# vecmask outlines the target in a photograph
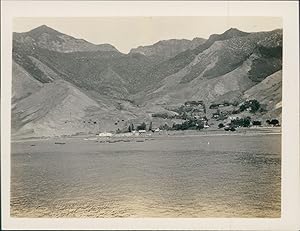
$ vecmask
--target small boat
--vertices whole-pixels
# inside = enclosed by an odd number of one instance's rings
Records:
[[[62,145],[66,143],[62,142],[55,142],[55,144],[61,144]]]

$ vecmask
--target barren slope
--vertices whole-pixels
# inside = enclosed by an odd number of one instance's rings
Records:
[[[207,49],[197,55],[193,61],[176,73],[167,77],[160,81],[154,84],[144,92],[136,95],[135,99],[149,103],[165,105],[183,103],[185,99],[196,100],[204,100],[210,102],[224,95],[229,96],[231,92],[236,95],[240,95],[251,87],[258,83],[271,74],[281,69],[281,62],[282,30],[275,30],[277,31],[254,33],[249,35],[215,42]]]
[[[172,125],[174,121],[170,119],[156,118],[151,117],[151,113],[160,112],[168,114],[174,114],[169,108],[183,103],[190,100],[203,100],[207,105],[215,101],[227,101],[255,99],[268,106],[264,117],[281,117],[281,81],[282,49],[282,30],[254,33],[246,33],[235,29],[231,29],[219,35],[213,35],[203,43],[196,45],[199,41],[184,43],[176,41],[163,41],[148,47],[141,47],[127,55],[121,53],[105,45],[100,47],[82,40],[78,40],[47,27],[41,27],[29,32],[14,35],[13,48],[12,130],[14,137],[21,136],[29,137],[67,135],[79,133],[97,133],[103,131],[113,131],[127,129],[131,123],[138,124],[152,121],[155,127],[165,123]]]
[[[249,89],[245,92],[243,98],[248,100],[251,99],[255,99],[259,101],[260,103],[265,105],[268,111],[265,116],[267,118],[272,117],[277,118],[275,117],[281,118],[282,102],[282,72],[281,70],[279,71],[274,73],[266,78],[261,82]]]
[[[12,64],[12,106],[13,106],[15,102],[19,100],[27,97],[32,94],[36,92],[41,88],[43,84],[34,78],[19,65],[13,61]]]
[[[193,40],[181,39],[175,39],[163,40],[156,43],[152,45],[144,46],[140,46],[136,48],[131,49],[130,53],[137,53],[142,54],[149,57],[157,58],[162,60],[166,60],[175,56],[180,53],[185,51],[194,49],[205,42],[206,40],[202,38],[194,38]]]
[[[65,53],[83,51],[114,51],[119,52],[116,48],[109,44],[104,44],[96,45],[86,41],[82,39],[77,39],[59,32],[45,25],[39,27],[32,30],[28,32],[22,33],[14,33],[14,38],[18,43],[22,43],[29,47],[38,47],[54,51],[63,52]]]

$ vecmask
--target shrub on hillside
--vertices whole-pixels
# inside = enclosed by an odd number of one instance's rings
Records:
[[[185,121],[181,124],[176,124],[174,123],[172,127],[173,130],[196,130],[200,129],[199,130],[204,128],[204,122],[196,119],[190,119]]]
[[[224,127],[226,126],[222,123],[221,122],[218,126],[219,129]]]
[[[251,119],[250,117],[246,117],[246,118],[237,119],[231,120],[231,124],[234,126],[247,127],[249,127],[251,123]]]
[[[146,130],[146,124],[144,121],[142,124],[137,126],[137,130]]]
[[[248,109],[250,109],[248,110],[252,113],[256,113],[259,110],[261,105],[260,104],[257,100],[248,100],[250,101],[246,101],[240,106],[239,110],[242,112]]]
[[[277,126],[279,126],[279,120],[275,119],[270,120],[272,121],[269,120],[265,121],[270,125]],[[269,121],[269,123],[267,122]]]
[[[262,122],[261,124],[261,121],[254,121],[253,120],[252,125],[257,126],[261,126]]]

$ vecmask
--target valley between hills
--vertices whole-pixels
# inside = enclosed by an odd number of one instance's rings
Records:
[[[93,44],[87,41],[69,36],[44,25],[27,32],[13,34],[12,71],[12,138],[19,138],[69,136],[84,134],[97,134],[103,132],[119,133],[131,131],[136,129],[151,130],[158,128],[162,130],[196,130],[227,127],[270,126],[281,124],[282,104],[282,29],[270,31],[248,33],[232,28],[221,34],[213,34],[209,38],[179,39],[163,40],[151,45],[134,48],[127,54],[122,53],[110,44]]]

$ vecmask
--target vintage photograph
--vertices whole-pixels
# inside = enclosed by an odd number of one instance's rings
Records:
[[[283,26],[281,17],[165,16],[145,17],[114,17],[40,18],[18,17],[13,19],[12,52],[11,139],[10,217],[18,218],[281,218],[281,185],[282,80],[282,70]]]

